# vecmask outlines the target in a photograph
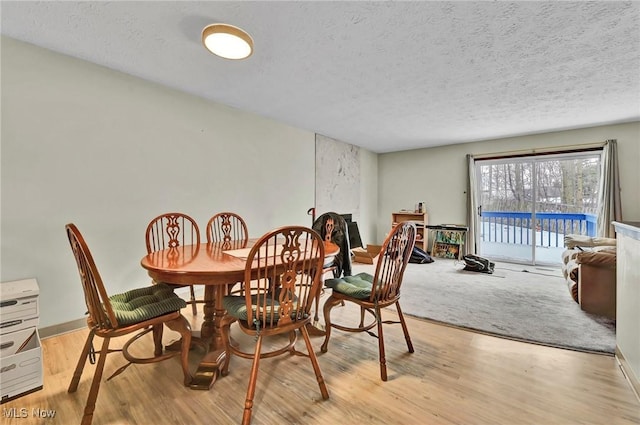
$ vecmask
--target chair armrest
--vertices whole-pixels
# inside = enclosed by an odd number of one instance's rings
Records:
[[[596,237],[591,237],[583,235],[573,234],[569,234],[564,237],[565,247],[570,249],[579,246],[584,247],[607,246],[616,246],[617,242],[616,238]]]

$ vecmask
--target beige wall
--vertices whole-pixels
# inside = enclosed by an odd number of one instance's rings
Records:
[[[556,147],[602,142],[608,139],[617,139],[623,200],[623,216],[625,220],[640,220],[640,135],[640,122],[604,126],[463,144],[383,154],[379,155],[379,193],[378,240],[382,239],[388,230],[391,212],[403,209],[412,209],[416,202],[425,200],[430,223],[466,223],[466,198],[467,174],[466,154],[470,153],[475,155],[497,153],[517,150]]]
[[[160,213],[179,210],[193,216],[204,227],[209,217],[220,210],[236,211],[246,219],[252,237],[284,224],[308,224],[307,210],[314,202],[314,134],[228,107],[212,103],[117,72],[3,37],[1,55],[2,126],[1,131],[1,281],[35,277],[41,289],[41,328],[83,317],[85,310],[77,271],[64,230],[65,223],[74,222],[85,236],[108,288],[113,293],[148,284],[149,278],[138,263],[145,253],[144,232],[148,221]]]

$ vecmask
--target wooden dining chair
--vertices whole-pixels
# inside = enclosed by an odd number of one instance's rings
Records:
[[[402,327],[409,352],[413,354],[414,350],[400,304],[400,291],[404,272],[415,243],[416,235],[416,225],[411,222],[402,222],[395,226],[383,244],[378,260],[374,276],[365,272],[352,276],[325,280],[325,285],[333,291],[322,307],[325,321],[325,338],[321,348],[321,352],[326,352],[332,328],[348,332],[366,332],[378,339],[379,351],[380,373],[382,381],[387,381],[387,374],[383,330],[383,324],[400,323]],[[360,322],[358,326],[348,326],[331,322],[331,309],[342,302],[351,303],[360,307]],[[382,321],[382,309],[394,305],[400,321]],[[365,325],[365,313],[371,314],[373,320]],[[370,331],[373,327],[377,327],[377,334]]]
[[[83,425],[91,424],[107,355],[113,352],[121,352],[128,363],[115,371],[107,381],[121,373],[132,363],[150,363],[165,360],[180,354],[185,386],[190,384],[191,378],[188,366],[188,358],[191,335],[190,325],[179,311],[186,306],[185,301],[176,295],[171,288],[163,284],[148,286],[109,296],[85,240],[74,224],[66,224],[66,231],[78,268],[88,313],[87,324],[90,329],[68,389],[69,394],[76,391],[87,359],[94,365],[95,353],[93,347],[94,336],[104,338],[99,354],[81,423]],[[130,354],[128,347],[148,332],[153,332],[154,348],[154,357],[140,358]],[[163,325],[181,334],[181,351],[165,352],[162,346]],[[129,334],[134,334],[120,349],[110,349],[110,339]]]
[[[339,247],[340,251],[336,256],[330,257],[323,267],[321,279],[324,281],[324,276],[330,275],[334,278],[338,278],[344,276],[351,276],[352,272],[351,257],[351,251],[349,238],[348,225],[344,217],[337,213],[333,212],[328,212],[322,214],[315,219],[312,228],[320,234],[323,240],[330,241]],[[322,283],[320,292],[315,300],[314,317],[313,326],[317,329],[319,320],[319,305],[320,297],[324,290]]]
[[[207,243],[218,242],[223,242],[223,249],[234,249],[245,248],[248,242],[248,228],[243,218],[237,214],[232,212],[220,212],[211,217],[208,222],[206,228],[206,233]]]
[[[207,243],[222,242],[222,249],[237,249],[246,248],[249,238],[247,225],[243,218],[238,214],[231,212],[220,212],[211,217],[208,222],[206,228],[206,233]],[[232,288],[239,282],[232,283],[227,286],[227,291],[232,294]],[[236,292],[242,293],[242,288]]]
[[[145,234],[147,253],[150,253],[170,248],[175,248],[179,246],[194,245],[200,245],[200,233],[199,228],[194,219],[185,214],[173,212],[160,215],[151,220],[147,227]],[[202,303],[205,301],[196,299],[194,285],[188,285],[190,292],[190,299],[186,302],[192,306],[192,315],[197,316],[197,303]]]
[[[253,360],[245,403],[242,425],[250,425],[259,366],[261,359],[288,353],[309,357],[323,398],[328,400],[329,394],[317,358],[312,346],[306,325],[310,323],[311,317],[310,311],[312,302],[320,289],[320,275],[316,270],[321,270],[324,257],[324,245],[318,233],[309,228],[298,226],[290,226],[276,229],[262,236],[252,248],[247,258],[244,281],[245,289],[244,295],[228,295],[223,298],[223,303],[226,313],[221,322],[222,336],[225,346],[226,355],[221,371],[222,375],[227,375],[231,354]],[[236,321],[241,331],[256,338],[254,350],[247,351],[231,342],[230,335],[230,326]],[[288,335],[287,343],[263,352],[263,338],[282,334]],[[299,352],[295,347],[297,331],[302,335],[306,345],[307,353]]]

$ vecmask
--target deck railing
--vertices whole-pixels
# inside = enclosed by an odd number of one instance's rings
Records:
[[[482,240],[486,242],[495,242],[530,245],[532,241],[532,229],[536,230],[536,246],[549,247],[564,247],[564,234],[579,234],[591,236],[595,236],[597,219],[596,215],[583,213],[535,213],[535,222],[530,212],[514,212],[482,211],[481,220]]]

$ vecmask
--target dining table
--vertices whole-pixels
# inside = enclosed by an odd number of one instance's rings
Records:
[[[144,256],[141,261],[142,266],[154,281],[178,287],[189,285],[204,285],[204,315],[199,340],[208,344],[208,350],[199,363],[190,385],[191,389],[208,390],[214,384],[225,357],[225,345],[222,338],[221,321],[225,313],[223,298],[228,292],[229,286],[244,280],[248,252],[258,239],[249,239],[249,241],[224,241],[174,247],[150,253]],[[325,264],[339,253],[339,246],[325,239]]]

